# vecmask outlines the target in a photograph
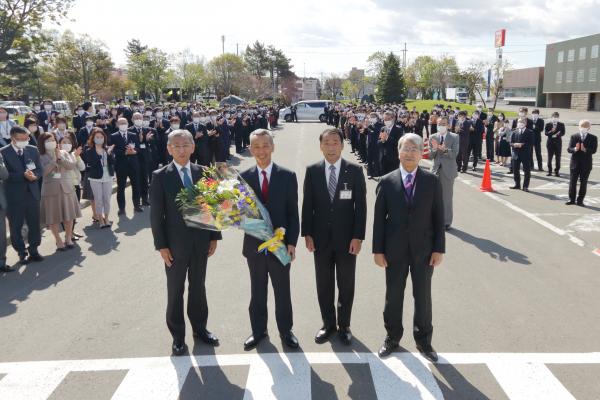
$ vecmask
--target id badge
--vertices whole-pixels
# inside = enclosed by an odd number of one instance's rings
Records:
[[[341,190],[340,193],[340,200],[351,200],[352,198],[352,191],[350,190]]]
[[[141,145],[140,143],[140,148],[143,149],[147,148],[146,147],[146,144],[142,143]]]
[[[52,174],[53,178],[55,179],[59,179],[61,178],[61,174],[60,172],[56,172]]]
[[[36,166],[34,162],[30,161],[26,164],[26,167],[27,169],[32,171],[36,169]]]

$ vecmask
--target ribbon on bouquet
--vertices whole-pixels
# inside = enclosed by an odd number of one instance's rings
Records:
[[[267,254],[267,251],[274,253],[279,248],[283,245],[283,240],[285,236],[285,228],[281,227],[274,230],[274,236],[270,239],[262,243],[258,248],[258,252],[262,252],[264,249],[264,253]]]

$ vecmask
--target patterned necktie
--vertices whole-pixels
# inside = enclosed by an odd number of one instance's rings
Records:
[[[412,174],[408,174],[405,179],[404,185],[406,194],[408,198],[408,199],[412,201],[413,193],[413,176]]]
[[[329,169],[330,171],[328,186],[328,190],[330,199],[333,202],[335,195],[337,185],[336,168],[334,165],[330,165]]]
[[[188,173],[188,168],[186,167],[182,167],[181,170],[183,174],[183,181],[184,187],[189,188],[191,188],[193,185],[191,178]]]
[[[268,202],[269,192],[269,184],[266,171],[261,171],[261,172],[263,179],[261,190],[263,198],[265,202]]]

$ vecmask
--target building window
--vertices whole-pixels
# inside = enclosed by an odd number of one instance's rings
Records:
[[[559,63],[563,63],[564,59],[564,51],[559,51],[558,53],[558,57],[557,62]]]
[[[582,68],[581,70],[577,70],[577,75],[576,79],[577,83],[583,83],[584,81],[584,71]]]
[[[599,45],[595,45],[591,46],[591,59],[598,58],[599,50]]]
[[[573,79],[573,71],[570,70],[566,72],[566,83],[572,83]]]
[[[575,51],[574,49],[570,49],[568,52],[567,60],[568,62],[572,62],[574,61],[574,57]]]
[[[563,80],[563,73],[562,71],[558,71],[556,74],[556,82],[557,84],[561,84]]]
[[[597,68],[595,67],[591,68],[590,67],[589,74],[589,82],[596,82],[597,76]]]
[[[583,47],[579,49],[579,60],[585,60],[586,56],[586,52],[587,48],[585,47]]]

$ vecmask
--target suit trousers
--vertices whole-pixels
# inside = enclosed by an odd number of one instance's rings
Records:
[[[552,161],[553,157],[555,160],[556,168],[553,170],[558,173],[560,169],[561,163],[561,153],[562,147],[561,143],[556,144],[548,142],[547,145],[548,157],[547,164],[549,172],[552,172]]]
[[[463,170],[465,170],[468,164],[469,158],[472,153],[473,156],[473,168],[476,168],[479,159],[481,155],[481,147],[482,141],[478,138],[472,138],[469,143],[466,159],[463,159]]]
[[[202,333],[206,327],[208,316],[208,308],[206,295],[205,282],[208,256],[206,252],[202,253],[195,250],[187,256],[181,256],[176,254],[172,254],[174,259],[170,268],[165,265],[165,269],[167,280],[167,297],[166,322],[169,330],[174,340],[183,341],[185,337],[184,302],[183,296],[184,296],[186,276],[188,280],[188,289],[187,314],[191,325],[194,332]]]
[[[152,167],[150,158],[151,154],[147,152],[143,154],[139,161],[140,169],[140,174],[139,187],[141,200],[144,202],[148,202],[149,186],[150,181],[152,174]]]
[[[486,136],[486,159],[491,161],[492,163],[494,160],[494,153],[495,155],[494,148],[494,138],[493,131],[492,133],[488,133]]]
[[[132,202],[134,207],[140,206],[139,179],[140,174],[139,169],[139,165],[132,163],[116,169],[117,183],[117,201],[119,210],[123,210],[125,207],[125,192],[127,179],[129,178],[131,184],[132,194]]]
[[[438,177],[442,187],[443,202],[444,208],[444,221],[445,225],[451,225],[453,221],[453,194],[454,178],[448,178],[442,173],[438,172]]]
[[[1,208],[0,209],[0,267],[5,265],[6,263],[7,240],[6,229],[6,210]]]
[[[468,138],[460,138],[459,145],[459,151],[457,155],[457,166],[459,171],[466,171],[469,159],[470,145]]]
[[[576,167],[570,169],[569,194],[570,200],[574,201],[583,202],[586,194],[587,188],[587,184],[589,176],[591,172],[591,166],[583,166],[577,165]],[[580,182],[579,192],[577,196],[577,183],[578,179]]]
[[[523,165],[524,174],[524,178],[523,187],[528,189],[530,180],[531,172],[531,160],[524,160],[520,158],[513,158],[512,162],[513,170],[513,175],[515,184],[517,187],[521,187],[520,166]]]
[[[324,327],[332,327],[349,328],[354,297],[355,285],[356,256],[348,253],[349,245],[344,251],[335,249],[330,246],[324,249],[320,250],[314,252],[315,269],[318,300]],[[337,325],[336,320],[335,294],[336,278],[337,278],[338,295],[337,310]]]
[[[35,199],[29,191],[25,194],[23,203],[13,206],[9,206],[7,212],[12,248],[21,256],[27,254],[22,232],[23,224],[26,223],[28,228],[27,232],[29,248],[28,247],[29,254],[38,254],[38,248],[41,242],[40,217],[40,201]]]
[[[539,170],[542,170],[542,163],[541,142],[541,133],[535,133],[534,136],[534,142],[532,147],[531,149],[532,169],[533,167],[533,154],[535,150],[535,152],[536,158]]]
[[[416,343],[425,347],[431,345],[433,329],[432,322],[431,282],[434,268],[429,265],[429,256],[416,259],[409,258],[392,262],[388,261],[388,265],[386,269],[386,290],[385,305],[383,314],[385,327],[388,335],[393,341],[400,341],[404,331],[402,322],[403,310],[404,292],[409,271],[411,276],[415,308],[413,319],[413,335]]]
[[[293,323],[293,315],[290,290],[290,270],[291,264],[283,266],[273,254],[257,253],[247,257],[247,264],[249,268],[251,287],[251,298],[249,308],[249,313],[253,335],[258,336],[267,331],[268,311],[267,307],[268,287],[269,278],[270,276],[275,298],[275,313],[278,329],[281,334],[285,334],[291,331]]]

